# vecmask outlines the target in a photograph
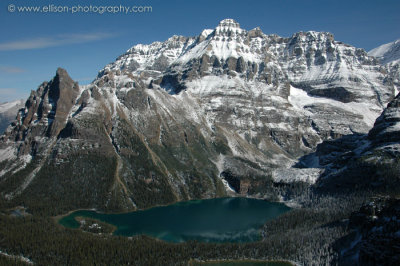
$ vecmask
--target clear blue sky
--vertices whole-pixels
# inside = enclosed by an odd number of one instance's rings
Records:
[[[380,45],[400,38],[400,0],[330,0],[250,0],[246,1],[220,0],[58,0],[0,0],[0,102],[21,98],[26,98],[31,90],[35,90],[41,82],[52,78],[59,66],[67,69],[71,76],[81,84],[86,84],[93,80],[99,70],[135,44],[162,41],[173,35],[196,36],[205,28],[215,28],[221,19],[232,18],[238,21],[243,28],[248,30],[259,26],[265,34],[277,34],[286,38],[299,31],[328,31],[334,34],[335,39],[368,50]],[[13,4],[16,8],[26,6],[45,6],[50,4],[65,6],[151,6],[152,13],[111,14],[81,13],[32,13],[8,12],[8,6]]]

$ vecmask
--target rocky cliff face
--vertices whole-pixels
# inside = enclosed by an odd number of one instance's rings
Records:
[[[6,131],[2,138],[17,141],[22,141],[29,146],[35,137],[40,136],[51,137],[57,137],[63,127],[64,128],[70,111],[75,102],[80,90],[78,84],[73,81],[64,69],[58,68],[56,75],[49,83],[45,82],[38,87],[37,91],[32,91],[25,105],[25,109],[19,110],[16,120],[13,124],[13,127]],[[31,147],[19,147],[19,155],[25,155],[29,153]],[[32,126],[38,124],[38,126],[32,127]],[[33,128],[36,130],[32,131]]]
[[[394,142],[392,143],[400,142],[400,135],[398,134],[400,129],[400,93],[395,98],[395,99],[390,102],[387,107],[382,114],[378,118],[375,123],[373,129],[369,132],[368,137],[375,145],[380,145],[378,144],[383,143]]]
[[[298,181],[315,182],[323,168],[317,163],[306,169],[292,168],[299,158],[315,151],[318,143],[334,140],[350,134],[366,134],[386,105],[394,96],[395,85],[389,81],[377,59],[368,56],[364,51],[336,41],[331,34],[312,32],[298,33],[289,38],[263,34],[259,28],[248,31],[241,29],[236,21],[228,19],[223,21],[213,30],[205,30],[197,37],[174,36],[164,42],[135,46],[99,72],[98,77],[88,86],[80,87],[60,68],[52,81],[42,84],[28,99],[25,109],[19,112],[17,121],[2,137],[0,146],[2,150],[0,188],[3,197],[20,203],[29,197],[37,209],[50,205],[56,209],[91,208],[127,210],[188,199],[222,196],[233,191],[246,195],[271,196],[269,188],[275,180],[283,183]],[[57,205],[54,200],[61,194],[74,195],[77,190],[83,195]]]

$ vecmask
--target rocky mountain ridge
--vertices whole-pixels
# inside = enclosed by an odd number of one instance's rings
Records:
[[[32,92],[25,106],[18,114],[17,118],[1,138],[0,183],[1,196],[10,201],[23,202],[29,197],[31,207],[40,210],[50,205],[56,213],[77,208],[96,208],[115,211],[136,209],[188,199],[216,197],[232,193],[270,198],[279,197],[273,183],[315,182],[325,170],[317,160],[308,160],[307,167],[297,168],[298,160],[316,151],[318,144],[355,134],[367,134],[389,101],[393,99],[396,87],[376,58],[368,56],[365,51],[334,40],[331,33],[301,32],[287,38],[262,33],[260,29],[244,30],[233,19],[225,19],[213,30],[205,30],[197,37],[174,36],[164,42],[135,46],[100,71],[96,79],[89,85],[81,87],[70,78],[64,69],[58,69],[55,78]],[[68,202],[54,201],[62,194],[71,196]]]

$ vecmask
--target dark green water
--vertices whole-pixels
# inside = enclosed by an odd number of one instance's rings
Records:
[[[260,240],[259,228],[267,221],[275,218],[281,214],[289,210],[290,208],[280,203],[269,202],[262,200],[243,198],[220,198],[218,199],[213,199],[183,202],[167,206],[151,208],[146,210],[120,214],[104,214],[93,211],[76,211],[61,219],[59,223],[64,226],[71,228],[78,228],[79,224],[74,218],[79,216],[93,218],[114,225],[118,229],[113,233],[117,235],[130,236],[143,234],[164,240],[170,242],[181,242],[189,240],[196,240],[206,242],[248,242]]]

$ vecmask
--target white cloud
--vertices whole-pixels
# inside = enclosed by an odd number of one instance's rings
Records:
[[[10,66],[0,66],[0,74],[1,72],[9,74],[14,74],[26,72],[26,70],[18,67]]]
[[[74,44],[84,43],[101,40],[113,37],[115,35],[108,33],[88,33],[84,34],[63,34],[57,35],[50,37],[40,37],[29,39],[13,41],[0,43],[0,51],[5,51],[26,50],[37,49]]]

